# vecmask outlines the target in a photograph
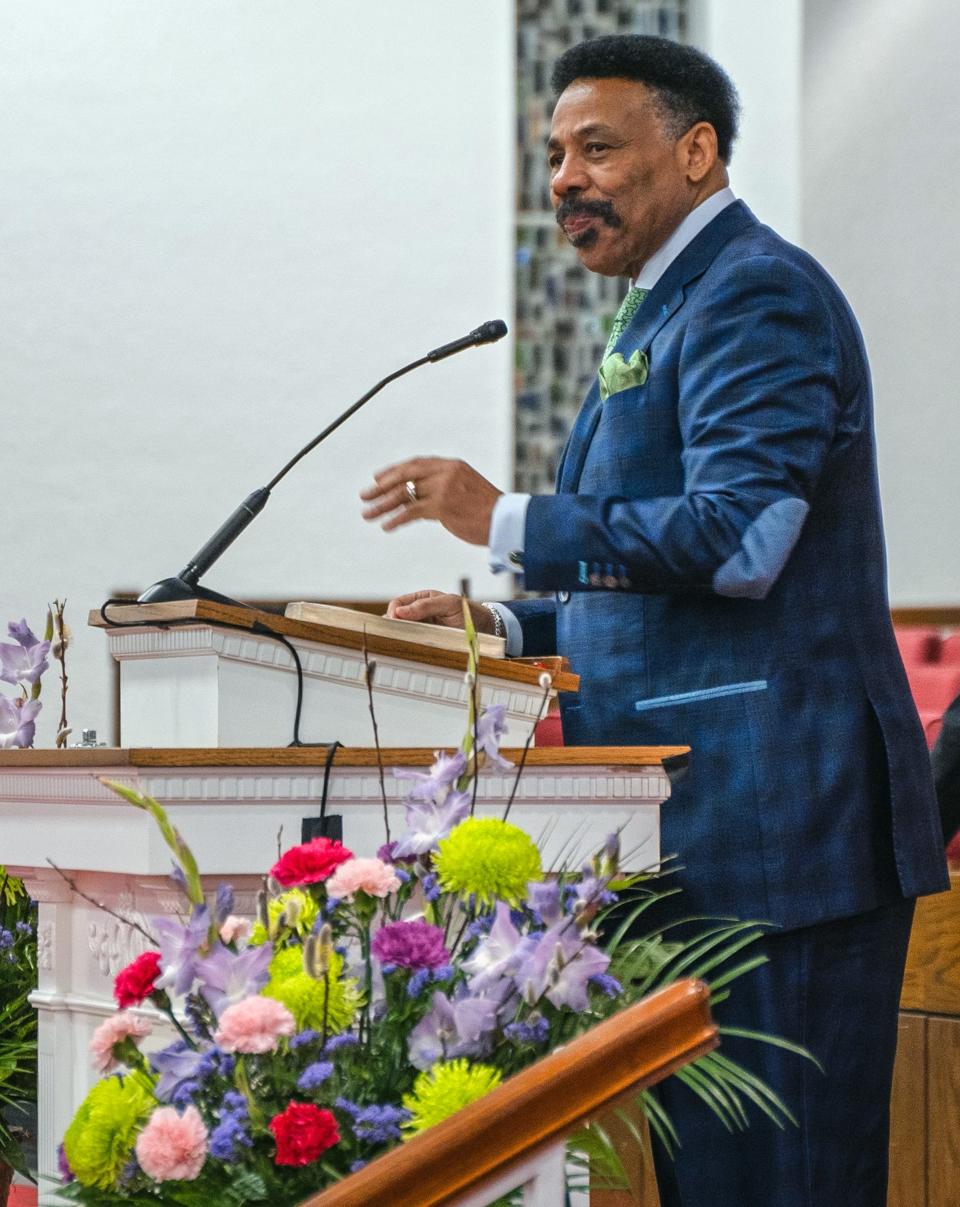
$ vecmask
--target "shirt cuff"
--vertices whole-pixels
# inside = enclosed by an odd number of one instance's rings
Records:
[[[503,622],[506,645],[505,650],[506,655],[510,657],[518,657],[522,655],[523,649],[523,636],[521,624],[516,615],[505,605],[501,603],[490,603],[485,602],[484,606],[495,612]]]
[[[497,501],[492,512],[488,552],[490,569],[495,573],[506,571],[517,573],[522,572],[527,507],[531,498],[530,494],[504,493]]]

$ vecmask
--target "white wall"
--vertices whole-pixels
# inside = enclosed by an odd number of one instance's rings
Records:
[[[802,0],[691,0],[689,15],[689,40],[710,54],[724,67],[738,89],[742,105],[741,130],[731,161],[731,184],[760,220],[772,226],[788,240],[800,240],[800,161],[802,98]]]
[[[862,324],[874,374],[881,482],[887,531],[891,597],[898,605],[960,601],[960,547],[955,526],[960,507],[960,345],[957,335],[960,227],[956,197],[960,191],[960,97],[957,86],[960,10],[953,0],[806,0],[804,52],[803,228],[805,245],[828,266],[849,298]]]
[[[0,2],[0,441],[4,495],[0,542],[0,622],[23,615],[40,625],[47,599],[66,595],[76,638],[71,657],[71,723],[107,727],[107,672],[103,637],[85,628],[85,616],[113,587],[140,588],[179,569],[237,503],[381,375],[488,318],[512,315],[513,7],[511,0],[369,0],[355,7],[324,0],[83,0]],[[279,486],[267,509],[204,581],[235,597],[377,597],[428,584],[453,589],[465,573],[479,591],[494,591],[483,556],[428,525],[387,536],[360,520],[357,494],[377,467],[414,453],[464,455],[504,487],[512,480],[511,349],[506,342],[459,356],[391,387]],[[54,705],[50,699],[38,742],[51,741]]]

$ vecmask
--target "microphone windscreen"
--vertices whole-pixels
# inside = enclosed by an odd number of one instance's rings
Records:
[[[474,334],[477,343],[487,343],[494,342],[502,338],[507,334],[508,330],[507,324],[501,319],[491,320],[484,323],[475,330]]]

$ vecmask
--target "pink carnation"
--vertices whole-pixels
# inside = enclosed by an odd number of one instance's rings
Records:
[[[197,1179],[206,1159],[208,1131],[196,1107],[190,1104],[181,1116],[174,1107],[162,1107],[154,1111],[136,1141],[135,1149],[138,1162],[145,1173],[158,1182],[177,1180],[186,1181]]]
[[[383,898],[400,887],[401,881],[397,876],[394,868],[378,858],[354,858],[340,865],[326,883],[327,892],[330,897],[343,900],[350,897],[361,890],[370,896]]]
[[[276,1050],[280,1036],[290,1037],[295,1031],[295,1019],[285,1005],[271,998],[251,996],[226,1008],[220,1016],[219,1027],[214,1037],[215,1041],[224,1051],[257,1054]]]
[[[93,1066],[101,1074],[109,1073],[121,1063],[114,1056],[114,1046],[127,1040],[138,1041],[149,1035],[153,1028],[148,1020],[139,1018],[130,1011],[124,1011],[105,1020],[94,1033],[89,1045]]]
[[[219,934],[220,938],[225,945],[242,939],[248,939],[252,931],[252,925],[249,919],[243,918],[232,914],[227,916],[220,927]]]

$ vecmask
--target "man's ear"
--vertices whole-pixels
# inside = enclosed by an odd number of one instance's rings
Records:
[[[681,170],[691,184],[699,184],[708,176],[718,162],[718,145],[716,131],[710,123],[702,121],[692,126],[676,144],[676,150]]]

